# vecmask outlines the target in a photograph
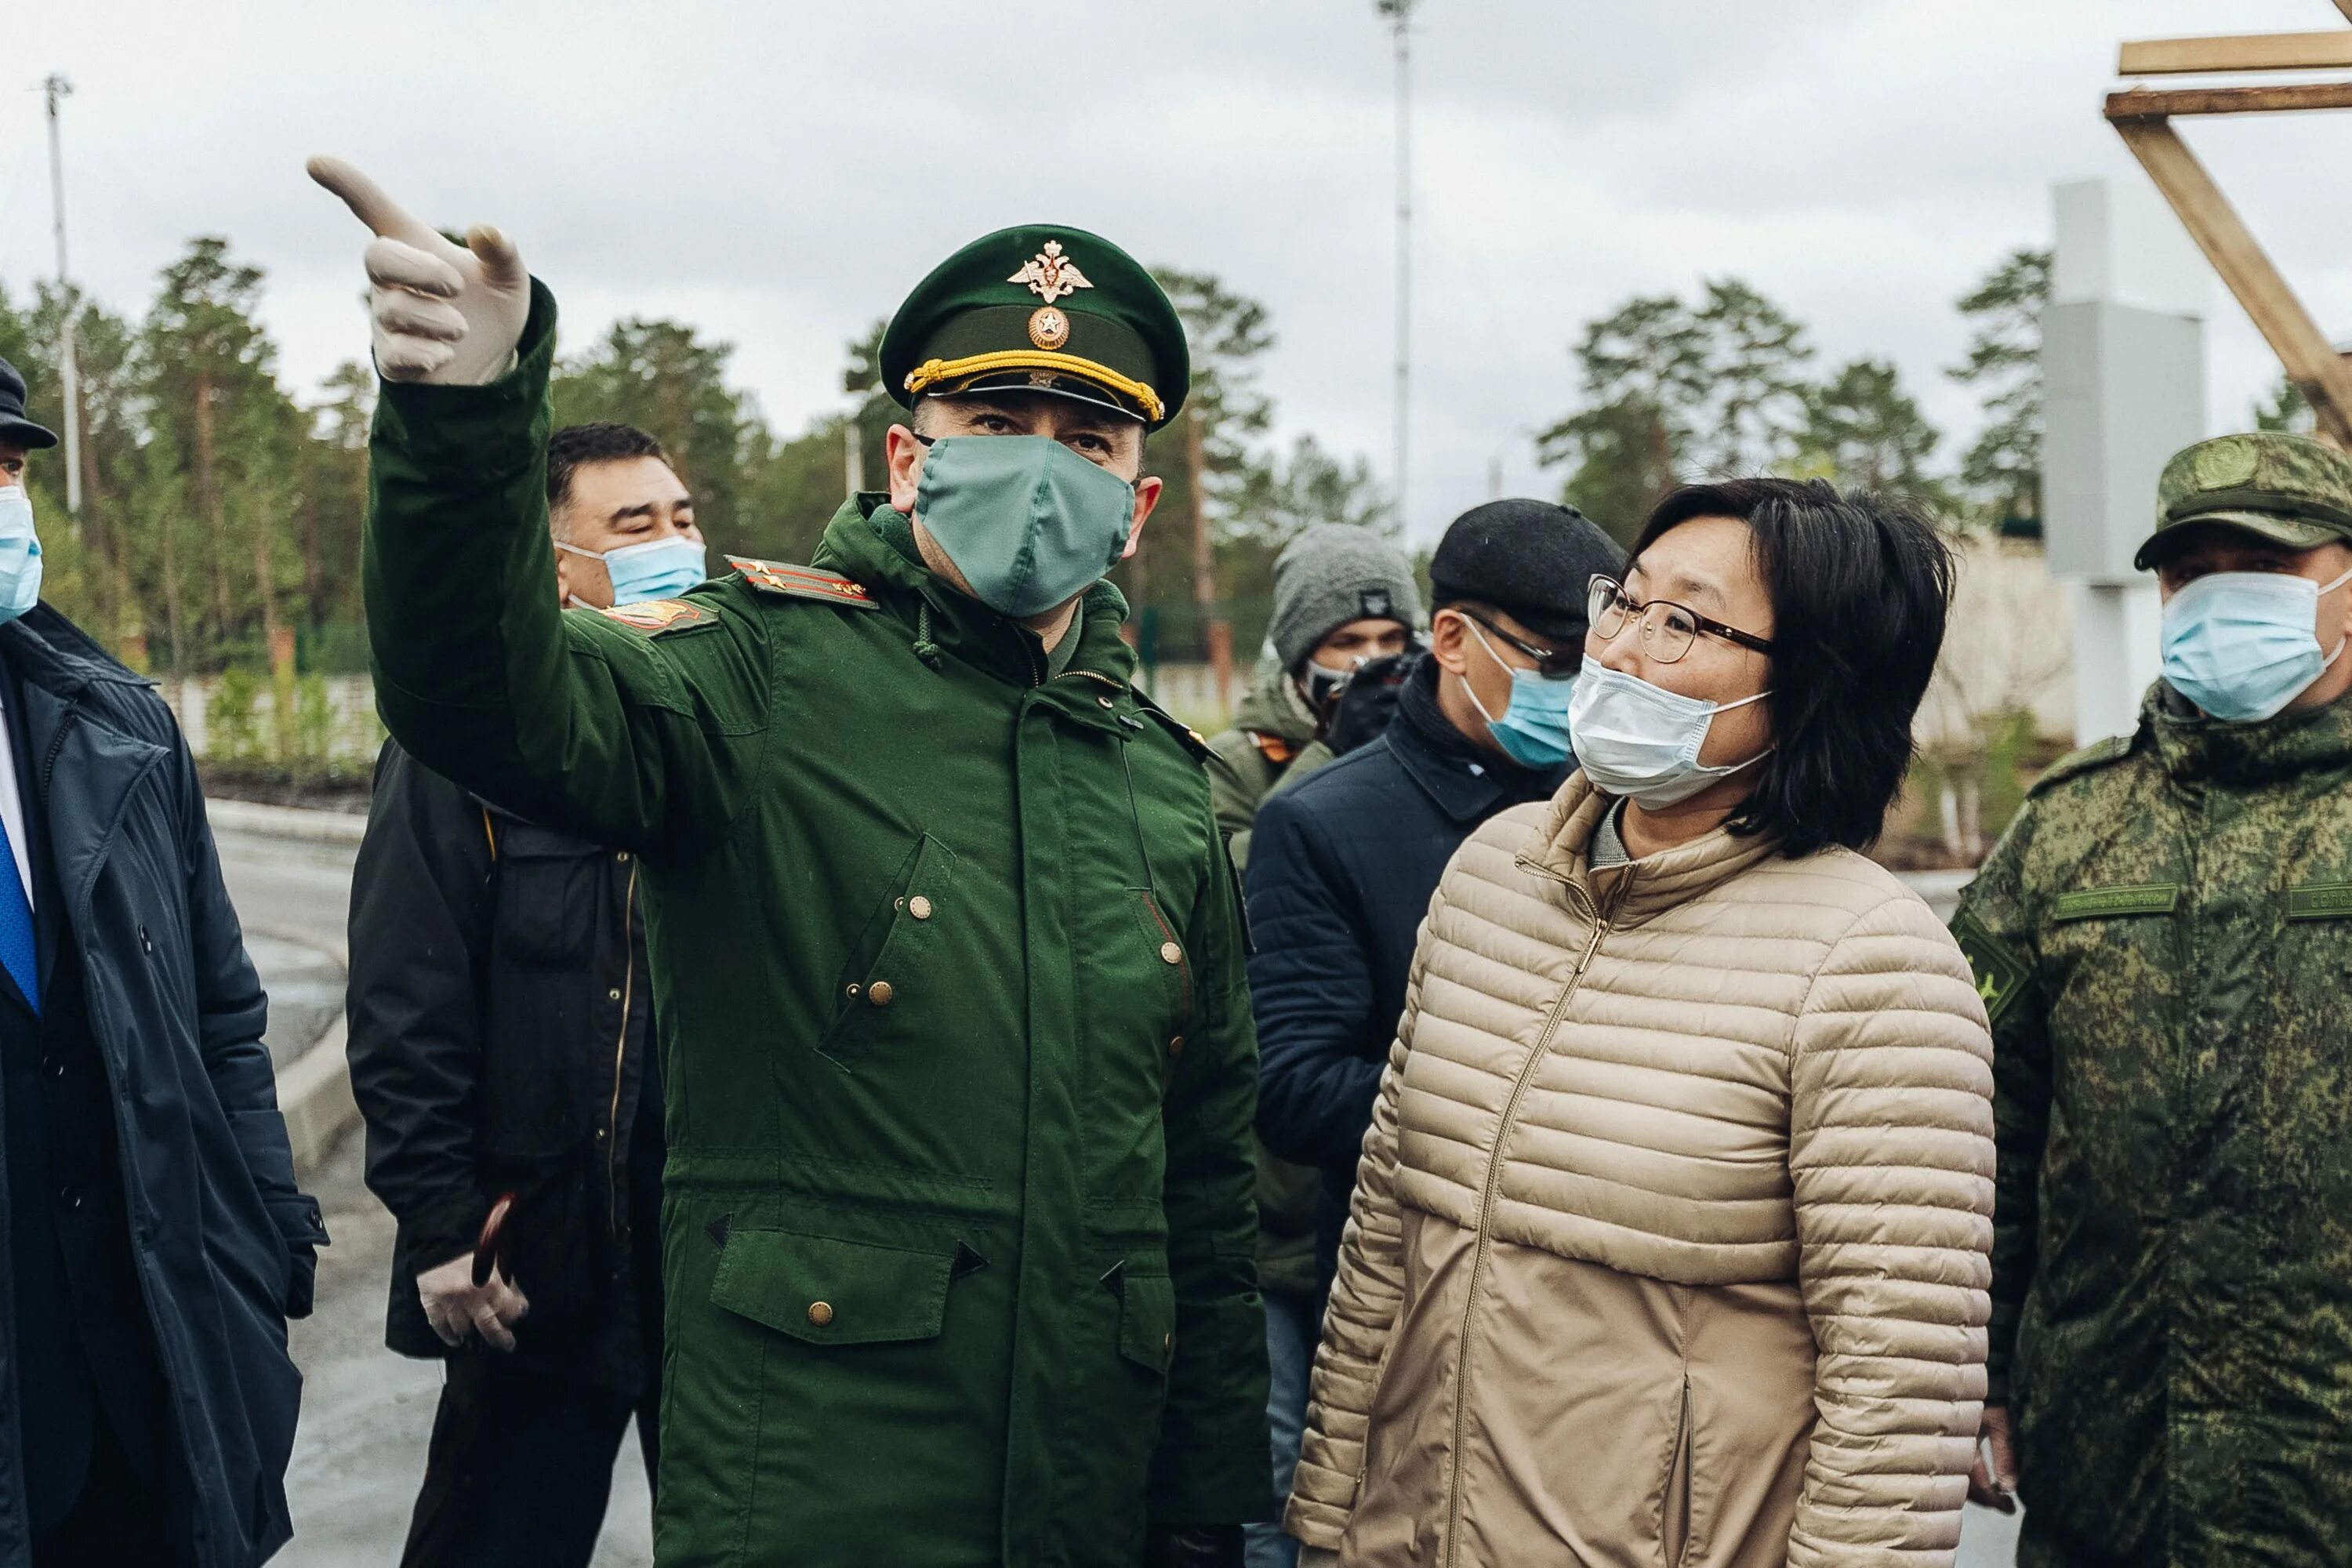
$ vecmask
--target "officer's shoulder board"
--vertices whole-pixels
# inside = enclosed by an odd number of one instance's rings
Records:
[[[589,612],[646,636],[657,637],[719,624],[717,616],[709,609],[684,600],[661,599],[594,608]]]
[[[730,555],[724,559],[751,588],[763,594],[825,602],[853,609],[870,610],[879,607],[862,584],[845,576],[804,566]]]
[[[1141,712],[1165,729],[1195,761],[1205,764],[1214,760],[1222,763],[1201,733],[1167,712],[1140,689],[1130,685],[1129,689]]]
[[[2063,782],[2109,767],[2127,758],[2134,749],[2136,736],[2123,735],[2110,737],[2063,756],[2047,769],[2027,790],[2028,796],[2037,795]]]

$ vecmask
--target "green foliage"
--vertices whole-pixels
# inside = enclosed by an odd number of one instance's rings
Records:
[[[1582,405],[1536,436],[1538,460],[1547,466],[1574,464],[1563,498],[1623,541],[1632,538],[1650,507],[1680,479],[1760,471],[1794,458],[1806,427],[1808,390],[1802,369],[1812,355],[1803,327],[1774,302],[1737,278],[1706,281],[1695,306],[1673,295],[1639,296],[1588,325],[1572,353],[1579,364]]]
[[[2316,428],[2315,414],[2300,388],[2283,374],[2268,397],[2255,405],[2252,413],[2253,427],[2259,430],[2309,435]]]
[[[748,457],[764,452],[768,437],[741,395],[726,385],[725,375],[733,345],[705,341],[691,327],[679,322],[633,318],[615,322],[594,348],[561,364],[550,388],[556,425],[613,420],[646,430],[663,444],[672,466],[695,497],[697,518],[713,542],[734,540],[741,532]]]
[[[2047,249],[2021,248],[2011,253],[1956,304],[1972,326],[1966,361],[1946,373],[1958,382],[1977,387],[1987,424],[1962,457],[1958,476],[1961,485],[1997,521],[2001,516],[2041,517],[2041,315],[2049,300],[2053,254]]]
[[[266,757],[257,702],[268,684],[264,677],[244,665],[232,665],[222,672],[205,709],[206,754],[209,760],[229,763],[258,762]]]
[[[293,727],[292,744],[280,747],[290,762],[300,767],[314,769],[326,766],[333,752],[337,723],[325,677],[312,674],[299,677],[296,682],[292,708]]]
[[[1833,479],[1939,519],[1952,514],[1955,499],[1947,484],[1927,472],[1927,463],[1941,438],[1901,385],[1896,367],[1885,360],[1861,359],[1845,365],[1828,381],[1806,391],[1806,423],[1799,468],[1816,467]]]

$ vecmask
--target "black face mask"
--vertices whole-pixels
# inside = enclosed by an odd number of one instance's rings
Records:
[[[1304,669],[1304,693],[1307,706],[1320,722],[1327,720],[1353,673],[1366,661],[1360,658],[1346,669],[1333,669],[1310,660]]]

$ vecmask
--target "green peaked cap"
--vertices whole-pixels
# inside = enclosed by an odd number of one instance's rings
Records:
[[[2214,523],[2237,528],[2294,550],[2308,550],[2335,540],[2352,543],[2352,459],[2315,438],[2280,432],[2254,432],[2213,437],[2182,449],[2168,461],[2158,482],[2157,527],[2137,554],[2136,565],[2144,571],[2169,549],[2167,534],[2196,523]]]
[[[878,359],[885,387],[898,405],[911,409],[918,396],[1010,390],[1045,393],[1110,407],[1157,430],[1181,410],[1189,389],[1190,357],[1181,320],[1150,273],[1108,239],[1069,226],[1029,225],[995,231],[962,247],[926,275],[902,303],[885,332]]]

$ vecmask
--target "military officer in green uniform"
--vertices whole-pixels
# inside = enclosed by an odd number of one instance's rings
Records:
[[[455,246],[398,209],[353,169],[322,159],[311,167],[379,236],[366,252],[382,395],[374,431],[366,584],[379,703],[391,731],[421,762],[494,800],[637,857],[668,1097],[664,1247],[668,1331],[656,1542],[661,1565],[1085,1565],[1237,1563],[1241,1524],[1268,1513],[1264,1331],[1253,1266],[1255,1058],[1236,892],[1211,813],[1202,743],[1134,690],[1120,595],[1101,579],[1144,524],[1160,485],[1139,471],[1143,437],[1182,406],[1190,373],[1181,325],[1149,274],[1110,242],[1070,227],[1018,226],[975,240],[922,278],[889,324],[880,362],[908,421],[888,434],[888,490],[845,503],[807,567],[750,561],[683,596],[604,613],[554,607],[541,478],[556,303],[494,230]]]
[[[1953,929],[1974,964],[1996,1039],[1998,1164],[1986,1426],[1993,1464],[1971,1489],[1990,1501],[2015,1487],[2026,1504],[2020,1563],[2030,1568],[2340,1567],[2352,1561],[2352,460],[2312,439],[2264,433],[2210,439],[2177,454],[2161,477],[2157,527],[2137,559],[2162,589],[2163,677],[2146,697],[2137,731],[2065,758],[2045,773],[1961,900]]]

